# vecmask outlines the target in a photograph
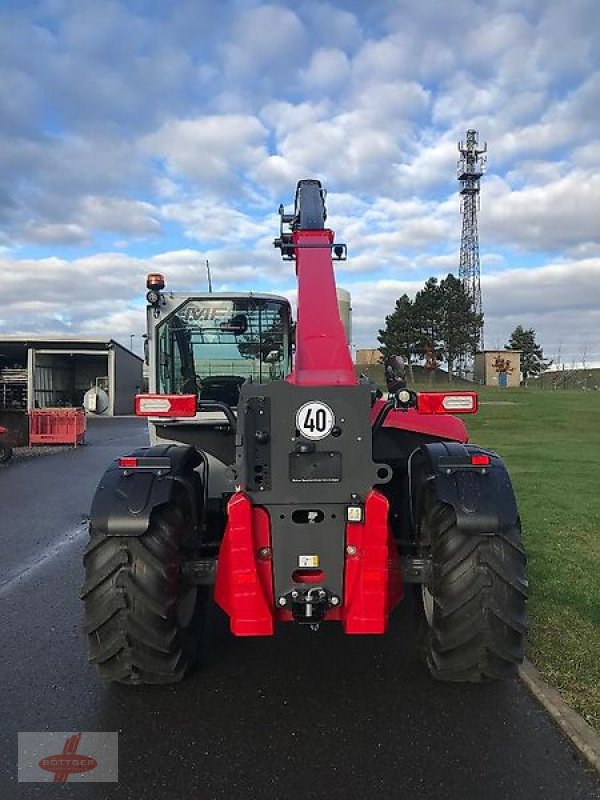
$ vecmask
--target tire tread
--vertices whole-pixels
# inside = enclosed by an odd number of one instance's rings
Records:
[[[421,609],[421,616],[426,629],[424,639],[425,660],[432,675],[439,680],[476,682],[513,677],[523,659],[524,635],[527,629],[525,602],[527,597],[526,560],[525,552],[520,543],[520,527],[518,520],[514,526],[495,535],[467,533],[459,529],[453,509],[439,502],[431,490],[427,496],[424,524],[430,528],[434,576],[431,588],[434,600],[433,624],[430,628]]]
[[[84,629],[88,637],[91,663],[95,664],[103,681],[130,684],[155,683],[171,683],[181,680],[194,661],[198,633],[194,628],[201,606],[199,596],[189,629],[182,630],[177,619],[177,598],[179,575],[179,538],[186,519],[182,510],[171,505],[154,510],[147,532],[140,537],[106,536],[91,529],[89,542],[84,555],[85,578],[81,591],[85,609]]]

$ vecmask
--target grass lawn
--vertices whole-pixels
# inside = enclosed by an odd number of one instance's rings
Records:
[[[496,451],[506,461],[517,494],[529,560],[530,597],[528,609],[530,619],[529,656],[543,675],[590,724],[600,730],[600,392],[589,392],[481,389],[479,393],[481,404],[479,414],[466,418],[472,442]]]
[[[472,442],[496,451],[507,464],[517,496],[529,562],[530,596],[528,606],[530,622],[528,655],[543,675],[591,725],[600,731],[600,391],[542,390],[538,388],[502,389],[476,387],[481,402],[479,414],[465,417]],[[450,384],[446,382],[413,387],[424,391],[459,390],[466,388],[462,382]],[[369,367],[370,378],[384,386],[383,366]]]

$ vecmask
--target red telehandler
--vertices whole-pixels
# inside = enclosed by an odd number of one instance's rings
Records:
[[[477,411],[475,392],[419,393],[401,387],[385,399],[376,399],[371,385],[357,381],[337,305],[333,260],[346,258],[346,249],[325,226],[326,212],[321,182],[311,179],[298,182],[293,214],[280,207],[281,231],[275,242],[285,260],[294,262],[298,281],[298,310],[295,330],[286,298],[251,293],[179,295],[166,291],[162,275],[148,275],[148,353],[150,393],[136,397],[136,413],[148,417],[151,446],[119,458],[107,469],[93,500],[82,593],[91,660],[104,680],[130,684],[175,682],[183,677],[199,653],[203,615],[214,583],[214,600],[228,615],[233,635],[270,636],[283,621],[313,627],[337,621],[347,634],[384,634],[391,611],[414,586],[424,659],[433,677],[451,682],[513,677],[523,655],[527,585],[518,511],[507,470],[498,455],[468,443],[466,428],[454,414]]]

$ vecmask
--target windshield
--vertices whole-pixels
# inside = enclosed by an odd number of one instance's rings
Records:
[[[241,384],[248,379],[262,383],[284,378],[290,370],[290,310],[287,302],[250,297],[229,299],[191,299],[158,327],[158,384],[160,393],[198,393],[200,400],[219,400],[236,407]]]

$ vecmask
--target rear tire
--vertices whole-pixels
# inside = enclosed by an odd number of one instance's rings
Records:
[[[152,511],[148,531],[139,537],[109,536],[90,530],[91,537],[84,556],[85,580],[81,593],[85,608],[85,627],[90,649],[90,662],[95,664],[103,681],[130,684],[160,684],[180,681],[196,660],[206,600],[206,588],[184,584],[181,575],[180,545],[188,525],[189,499],[181,492],[178,500]]]
[[[5,463],[9,461],[12,457],[13,453],[12,448],[6,445],[0,444],[0,463]]]
[[[425,661],[432,676],[443,681],[474,682],[512,678],[523,659],[524,639],[527,628],[525,608],[528,586],[526,575],[526,556],[520,542],[520,523],[495,535],[477,535],[459,530],[453,508],[438,501],[433,492],[428,489],[420,531],[431,543],[433,577],[429,586],[423,586],[417,604],[421,630],[421,643]]]

